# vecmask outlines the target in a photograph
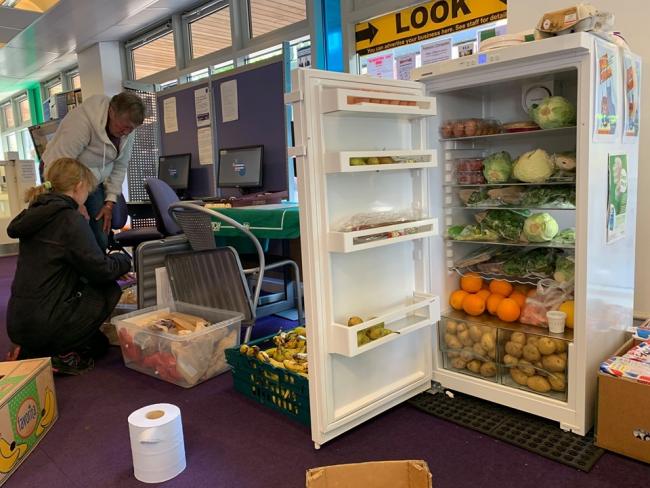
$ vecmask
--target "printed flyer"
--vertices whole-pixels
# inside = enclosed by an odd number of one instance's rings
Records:
[[[617,155],[609,155],[608,162],[608,189],[607,222],[607,243],[613,242],[625,236],[626,217],[628,190],[627,167],[627,158],[626,154],[619,154]]]
[[[618,80],[620,79],[619,72],[618,48],[614,45],[597,38],[595,44],[596,64],[596,85],[594,105],[594,142],[612,141],[616,138],[617,130],[617,112],[619,105],[619,97]]]
[[[625,101],[624,106],[624,123],[623,142],[636,142],[639,135],[640,118],[641,68],[642,63],[641,58],[631,53],[626,51],[623,56],[624,92]]]

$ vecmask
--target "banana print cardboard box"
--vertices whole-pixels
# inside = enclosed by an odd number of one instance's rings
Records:
[[[49,357],[15,362],[0,362],[0,486],[4,483],[13,471],[17,468],[36,446],[58,417],[52,370]]]

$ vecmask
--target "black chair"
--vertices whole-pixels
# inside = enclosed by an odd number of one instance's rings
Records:
[[[181,227],[177,224],[169,213],[169,209],[171,205],[180,201],[179,197],[169,185],[163,181],[157,178],[147,178],[144,185],[152,205],[158,231],[165,237],[181,234],[183,233]]]
[[[127,205],[123,195],[119,194],[113,208],[111,226],[112,230],[109,236],[109,251],[117,250],[126,252],[125,248],[129,247],[133,249],[133,256],[135,256],[135,250],[142,242],[161,239],[163,236],[155,227],[148,227],[125,230],[118,232],[113,231],[122,229],[126,225],[128,218]]]

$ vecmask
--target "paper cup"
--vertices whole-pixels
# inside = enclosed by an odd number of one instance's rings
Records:
[[[567,317],[566,313],[561,311],[548,311],[546,315],[547,317],[549,327],[549,331],[553,333],[563,333],[565,328],[566,317]]]

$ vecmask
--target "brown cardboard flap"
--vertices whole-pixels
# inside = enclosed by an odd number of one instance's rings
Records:
[[[306,485],[309,488],[432,488],[432,477],[426,462],[422,460],[406,460],[404,461],[386,461],[352,464],[334,465],[307,470]]]

